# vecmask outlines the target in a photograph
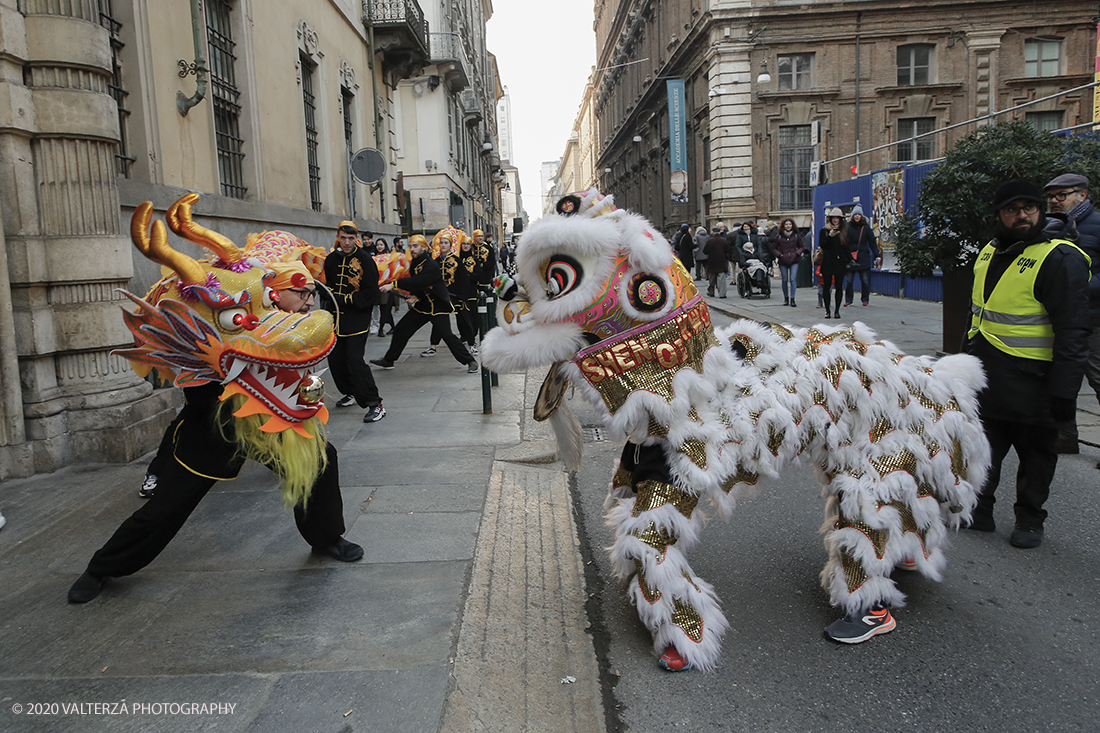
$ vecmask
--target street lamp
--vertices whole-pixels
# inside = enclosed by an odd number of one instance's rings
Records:
[[[768,71],[766,58],[761,63],[761,71],[757,78],[757,83],[762,84],[770,83],[772,79]]]

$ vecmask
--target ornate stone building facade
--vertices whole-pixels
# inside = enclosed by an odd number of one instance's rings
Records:
[[[231,0],[0,0],[0,226],[5,256],[0,259],[0,480],[83,461],[125,461],[151,450],[176,409],[177,390],[155,390],[109,352],[133,343],[119,312],[121,287],[141,295],[160,275],[157,267],[137,254],[127,236],[130,213],[140,201],[151,200],[159,213],[187,191],[202,193],[195,218],[240,243],[253,230],[284,228],[318,245],[327,246],[340,219],[355,218],[361,229],[392,236],[402,231],[394,88],[429,63],[428,26],[417,0],[297,0],[279,3]],[[375,186],[351,181],[350,154],[362,148],[377,149],[386,166]],[[172,236],[173,247],[198,255],[195,247]]]
[[[1095,4],[1046,0],[1024,4],[930,0],[916,5],[887,2],[765,2],[761,0],[596,0],[597,69],[593,78],[599,134],[598,172],[603,188],[663,226],[793,216],[800,225],[808,225],[811,205],[810,162],[836,160],[828,169],[832,181],[849,178],[859,150],[859,172],[865,173],[894,164],[938,158],[973,125],[910,141],[912,137],[1091,83],[1096,39]],[[688,202],[672,202],[669,193],[669,133],[665,81],[684,79],[687,105]],[[1092,90],[1084,89],[1010,113],[1048,130],[1069,127],[1091,120]]]
[[[485,27],[493,12],[491,0],[425,0],[424,7],[430,26],[430,63],[397,87],[394,110],[399,120],[394,145],[408,199],[411,231],[432,234],[451,223],[469,232],[479,228],[499,242],[502,234],[501,190],[505,182],[496,121],[497,103],[504,95],[495,58],[487,48]]]

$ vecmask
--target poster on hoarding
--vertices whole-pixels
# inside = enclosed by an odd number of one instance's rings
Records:
[[[897,228],[903,211],[904,187],[904,167],[875,172],[872,176],[872,226],[880,244],[892,245],[897,243]]]

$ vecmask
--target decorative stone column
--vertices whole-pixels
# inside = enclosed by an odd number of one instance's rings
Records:
[[[724,38],[720,23],[713,32],[717,40],[711,45],[709,81],[711,172],[711,218],[724,221],[728,225],[755,214],[756,206],[753,196],[752,91],[750,53],[753,45],[742,40]]]
[[[971,85],[974,90],[972,117],[980,117],[997,111],[996,99],[997,79],[997,58],[1003,32],[999,30],[991,31],[972,31],[967,33],[967,46],[973,57]],[[979,124],[989,124],[993,120],[986,120]]]
[[[110,350],[133,343],[118,310],[123,300],[114,290],[126,285],[132,274],[131,243],[121,230],[114,158],[118,140],[118,112],[107,85],[112,73],[108,31],[100,26],[97,0],[24,0],[22,14],[11,0],[0,0],[0,26],[3,30],[0,129],[0,197],[22,398],[24,435],[32,449],[34,471],[48,471],[79,461],[126,461],[154,447],[172,411],[172,394],[152,393],[152,386],[136,377],[126,361],[110,355]]]

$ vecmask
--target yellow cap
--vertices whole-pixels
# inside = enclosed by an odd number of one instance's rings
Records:
[[[275,290],[282,290],[292,288],[304,288],[315,279],[301,261],[294,262],[274,262],[266,265],[267,269],[272,270],[276,275],[265,279],[265,285]]]

